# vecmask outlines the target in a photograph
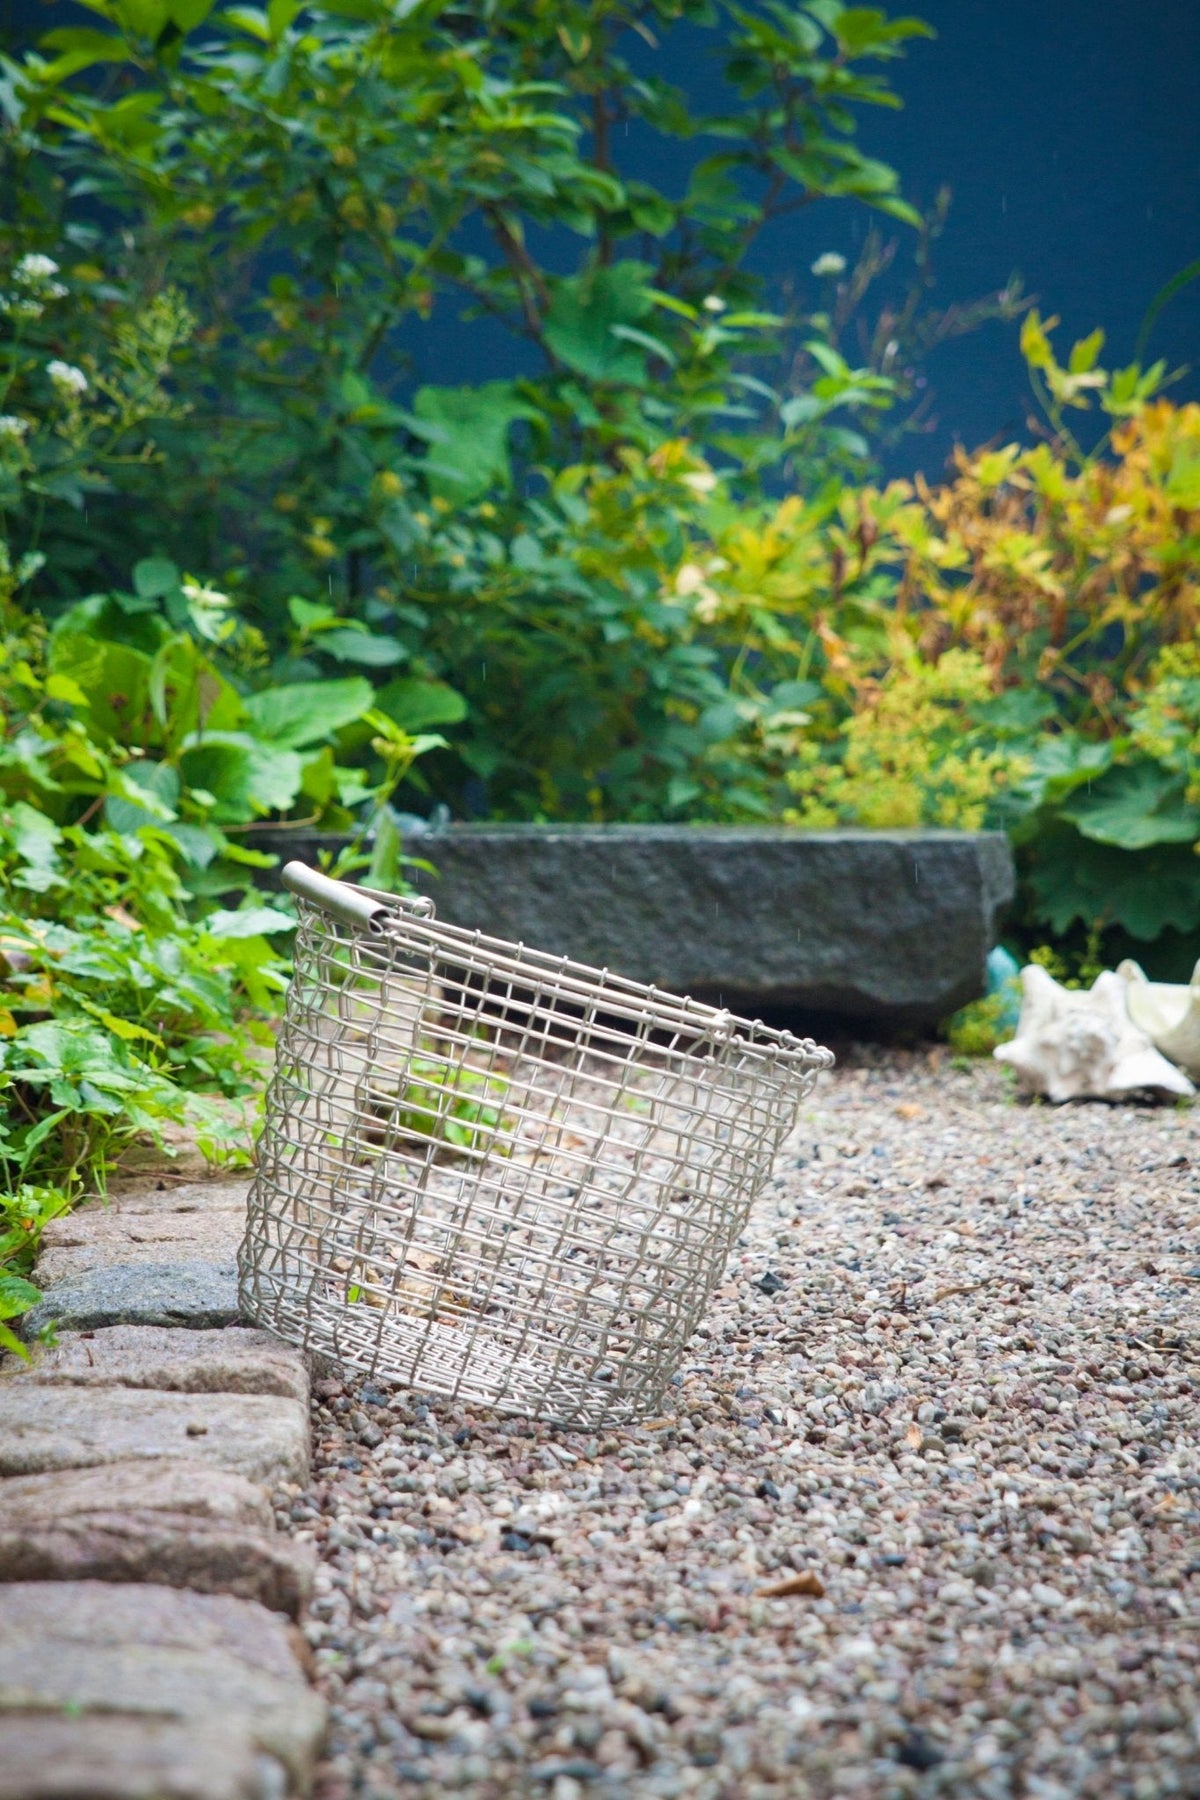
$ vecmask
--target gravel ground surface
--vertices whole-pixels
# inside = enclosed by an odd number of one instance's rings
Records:
[[[1141,1106],[1053,1109],[1017,1100],[997,1067],[955,1068],[946,1055],[859,1050],[820,1083],[659,1418],[625,1433],[590,1437],[493,1417],[363,1382],[318,1382],[315,1476],[309,1493],[280,1495],[282,1521],[319,1542],[323,1560],[309,1636],[335,1721],[319,1800],[461,1793],[479,1800],[634,1800],[980,1796],[982,1800],[1200,1796],[1200,1152],[1192,1113]]]

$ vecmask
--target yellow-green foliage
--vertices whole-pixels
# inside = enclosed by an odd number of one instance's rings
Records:
[[[1001,1043],[1012,1037],[1012,1029],[1007,1017],[1008,999],[1003,992],[987,995],[959,1010],[942,1028],[946,1039],[954,1051],[963,1056],[987,1056]]]
[[[1200,881],[1192,852],[1200,837],[1200,407],[1153,396],[1162,369],[1107,371],[1097,365],[1103,337],[1093,333],[1059,366],[1045,325],[1031,313],[1022,342],[1052,426],[1046,442],[958,456],[954,478],[936,489],[919,480],[786,501],[751,514],[731,506],[719,486],[688,518],[681,561],[663,576],[663,596],[690,604],[692,642],[712,647],[730,670],[744,778],[738,785],[801,827],[998,826],[1014,831],[1034,916],[1056,934],[1119,925],[1139,940],[1200,929]],[[1108,437],[1084,455],[1067,428],[1070,413],[1098,405],[1110,418]]]
[[[899,639],[893,663],[881,680],[863,683],[863,696],[841,729],[844,752],[838,761],[825,760],[817,743],[804,744],[788,781],[800,804],[784,813],[788,822],[815,829],[851,822],[872,828],[908,828],[922,824],[969,829],[982,827],[997,791],[1027,764],[1000,748],[985,747],[970,708],[991,698],[992,682],[983,660],[973,652],[952,648],[935,663],[924,662],[909,642]]]

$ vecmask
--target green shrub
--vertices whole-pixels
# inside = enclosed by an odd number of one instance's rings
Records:
[[[1013,835],[1022,879],[1020,927],[1029,945],[1051,932],[1078,960],[1092,938],[1109,964],[1132,946],[1166,973],[1186,974],[1199,946],[1200,716],[1200,407],[1152,398],[1162,369],[1107,372],[1097,367],[1098,334],[1076,346],[1064,371],[1035,314],[1024,331],[1027,355],[1049,386],[1054,438],[1025,451],[1016,446],[960,459],[957,477],[938,489],[902,482],[845,495],[827,520],[792,502],[713,537],[710,613],[730,626],[765,608],[807,689],[805,724],[792,735],[787,817],[802,825],[1001,827]],[[1109,437],[1085,456],[1066,432],[1061,411],[1091,396],[1111,417]]]
[[[816,489],[862,471],[878,431],[901,422],[923,348],[974,319],[1021,310],[1015,289],[981,307],[929,315],[925,255],[945,207],[924,223],[900,194],[896,172],[859,150],[854,128],[861,109],[896,103],[887,75],[921,22],[824,0],[783,13],[772,3],[600,0],[548,8],[474,0],[451,11],[385,1],[218,11],[117,0],[97,28],[54,30],[14,73],[13,125],[0,147],[20,209],[0,234],[11,264],[48,253],[60,266],[27,340],[12,416],[45,397],[47,358],[73,358],[96,398],[116,330],[133,337],[165,308],[172,323],[139,411],[71,492],[42,495],[9,517],[14,561],[34,543],[49,556],[34,591],[45,607],[118,585],[138,558],[211,573],[260,637],[274,683],[364,673],[392,723],[411,734],[447,726],[454,745],[416,771],[409,802],[507,816],[652,817],[738,805],[778,811],[741,754],[742,644],[696,630],[687,608],[658,594],[646,538],[668,566],[688,520],[669,517],[684,489],[655,459],[692,440],[723,473],[731,497],[754,504],[771,478]],[[860,207],[910,233],[918,262],[908,302],[866,321],[860,308],[894,249],[872,230],[854,271],[826,255],[786,319],[769,312],[750,252],[771,220],[814,203]],[[485,316],[524,344],[528,375],[469,387],[413,383],[427,321]],[[675,24],[708,33],[734,99],[719,115],[703,116],[669,80]],[[695,153],[682,195],[623,170],[625,130]]]

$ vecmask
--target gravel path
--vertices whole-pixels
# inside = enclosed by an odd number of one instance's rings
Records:
[[[998,1068],[955,1068],[945,1055],[859,1051],[819,1087],[676,1385],[666,1416],[630,1433],[594,1438],[479,1415],[367,1384],[318,1383],[314,1486],[280,1515],[324,1553],[310,1635],[335,1724],[320,1800],[461,1793],[475,1800],[764,1800],[943,1795],[991,1800],[1147,1800],[1200,1793],[1200,1154],[1192,1115],[1149,1107],[1055,1109],[1016,1101]]]

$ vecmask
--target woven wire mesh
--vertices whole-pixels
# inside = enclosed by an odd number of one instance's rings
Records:
[[[386,899],[365,929],[302,903],[291,986],[268,1101],[240,1266],[243,1315],[341,1365],[457,1400],[590,1428],[655,1411],[816,1072],[833,1058],[813,1043],[598,970],[434,921],[419,905]]]

